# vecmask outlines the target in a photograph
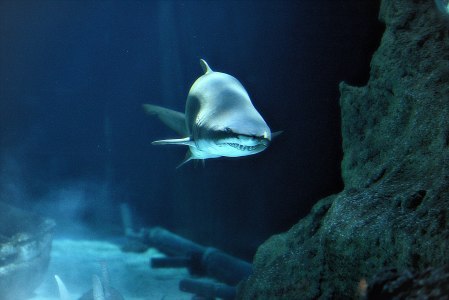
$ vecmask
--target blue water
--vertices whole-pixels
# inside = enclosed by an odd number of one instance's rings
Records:
[[[161,226],[201,243],[217,247],[250,260],[258,246],[271,235],[288,229],[306,214],[316,200],[343,189],[340,174],[341,146],[338,83],[344,80],[355,85],[365,85],[369,72],[369,61],[378,44],[382,28],[377,19],[378,1],[343,0],[310,1],[0,1],[0,200],[55,219],[58,223],[57,236],[64,237],[98,238],[122,235],[119,204],[125,202],[132,208],[135,226]],[[190,85],[202,74],[199,58],[205,58],[213,69],[231,74],[239,79],[248,91],[255,106],[273,130],[285,131],[266,151],[254,156],[206,160],[205,166],[190,164],[174,169],[184,159],[185,147],[153,147],[150,141],[174,137],[172,132],[157,120],[146,115],[141,108],[142,103],[151,103],[182,111]]]

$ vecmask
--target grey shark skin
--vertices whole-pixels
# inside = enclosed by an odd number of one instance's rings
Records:
[[[188,95],[185,110],[185,114],[161,107],[145,103],[143,107],[148,114],[155,115],[164,123],[183,137],[179,139],[160,140],[152,143],[156,145],[164,145],[168,144],[187,145],[189,150],[184,161],[178,167],[193,159],[204,159],[222,157],[235,157],[251,155],[265,150],[271,141],[272,135],[269,127],[253,105],[246,90],[238,80],[232,76],[222,72],[214,72],[202,58],[200,62],[204,72],[193,84]]]

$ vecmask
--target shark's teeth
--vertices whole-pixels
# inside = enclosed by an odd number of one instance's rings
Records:
[[[228,145],[234,148],[238,149],[242,151],[252,151],[257,149],[258,147],[258,145],[252,146],[247,146],[236,143],[225,143]]]

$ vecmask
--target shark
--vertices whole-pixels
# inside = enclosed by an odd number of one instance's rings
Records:
[[[162,122],[181,136],[180,138],[158,140],[151,143],[155,145],[184,145],[189,147],[185,158],[177,168],[192,160],[226,157],[237,157],[246,156],[258,153],[266,149],[269,145],[273,137],[278,135],[282,132],[272,133],[268,125],[254,106],[247,92],[241,83],[234,77],[225,73],[213,71],[204,59],[199,60],[204,73],[192,85],[188,94],[184,113],[151,104],[143,104],[143,109],[150,115],[157,116]]]

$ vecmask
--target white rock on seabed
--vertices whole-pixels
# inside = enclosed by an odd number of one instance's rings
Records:
[[[178,284],[181,279],[188,277],[188,272],[184,269],[150,269],[149,264],[150,257],[160,257],[164,255],[154,249],[150,249],[143,253],[122,252],[118,246],[107,241],[85,240],[57,239],[53,241],[50,264],[44,281],[36,291],[34,296],[29,300],[59,300],[59,294],[54,275],[58,275],[64,282],[70,294],[72,300],[76,300],[92,287],[92,275],[102,276],[102,269],[107,268],[110,285],[121,293],[126,300],[178,300],[191,299],[191,295],[178,291]]]

